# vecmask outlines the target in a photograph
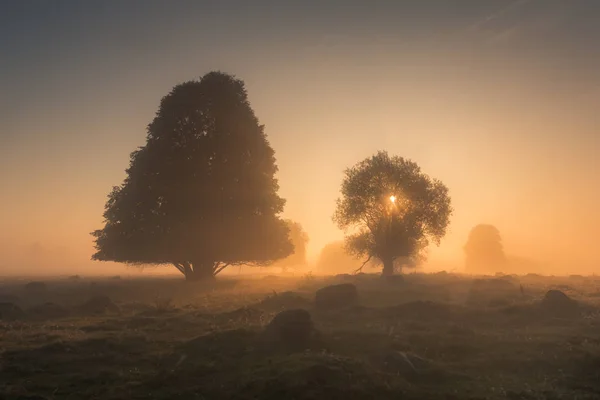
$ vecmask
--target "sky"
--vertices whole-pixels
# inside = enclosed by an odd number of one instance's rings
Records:
[[[470,229],[480,223],[492,223],[502,232],[506,253],[540,262],[550,271],[591,272],[600,270],[600,256],[596,244],[600,222],[599,122],[597,106],[600,102],[600,3],[596,0],[561,0],[279,1],[32,0],[0,1],[0,274],[43,268],[49,271],[118,271],[121,266],[89,261],[94,248],[89,232],[101,227],[104,203],[111,187],[122,183],[131,152],[144,144],[147,124],[152,120],[161,99],[176,84],[199,77],[212,70],[228,72],[245,81],[251,103],[276,152],[281,196],[288,199],[284,215],[301,223],[310,237],[309,256],[314,259],[325,244],[344,237],[331,220],[344,169],[380,150],[415,160],[425,172],[448,185],[455,210],[448,233],[439,248],[431,248],[429,264],[435,268],[462,269],[464,244]]]

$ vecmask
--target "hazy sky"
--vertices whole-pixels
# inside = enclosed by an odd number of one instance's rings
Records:
[[[245,81],[254,110],[265,127],[278,159],[281,195],[287,199],[285,215],[302,223],[311,238],[309,253],[314,257],[323,245],[342,236],[331,220],[343,170],[380,149],[415,160],[426,172],[448,184],[455,208],[450,231],[440,248],[431,251],[432,264],[461,266],[463,245],[471,227],[482,222],[496,224],[503,236],[507,252],[541,261],[551,267],[588,271],[600,266],[596,241],[600,224],[600,172],[597,159],[600,148],[600,3],[596,0],[526,0],[252,1],[116,0],[112,1],[14,0],[0,2],[0,275],[17,265],[103,266],[89,261],[92,250],[91,231],[101,226],[103,207],[111,186],[121,184],[131,151],[145,143],[145,126],[151,121],[161,99],[174,85],[217,69],[234,74]]]

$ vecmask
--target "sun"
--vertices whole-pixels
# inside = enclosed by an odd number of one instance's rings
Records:
[[[389,197],[389,200],[393,203],[395,203],[396,199],[396,196],[392,195]]]

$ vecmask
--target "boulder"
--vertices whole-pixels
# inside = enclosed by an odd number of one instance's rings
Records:
[[[271,321],[266,328],[264,334],[265,339],[272,345],[280,346],[288,350],[299,351],[306,349],[309,345],[310,340],[314,330],[314,326],[309,312],[304,309],[290,309],[278,313]]]
[[[345,284],[332,285],[319,289],[316,293],[315,300],[315,304],[318,309],[336,309],[350,307],[357,305],[359,296],[358,295],[358,291],[355,285],[350,283],[343,283]]]
[[[545,311],[555,315],[568,317],[571,316],[576,316],[578,308],[578,303],[563,292],[559,290],[553,289],[547,292],[542,300],[541,305],[542,309]]]

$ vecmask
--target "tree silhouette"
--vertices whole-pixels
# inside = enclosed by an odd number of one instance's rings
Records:
[[[493,272],[501,272],[507,264],[507,259],[505,255],[499,230],[495,226],[487,224],[481,224],[476,226],[470,231],[466,245],[464,246],[465,258],[465,271],[470,273]]]
[[[285,222],[289,230],[289,238],[294,248],[292,254],[278,261],[273,265],[281,267],[284,269],[291,267],[298,266],[306,264],[306,260],[307,246],[309,239],[307,234],[300,223],[299,223],[286,218]]]
[[[386,152],[380,151],[375,155],[362,161],[346,171],[341,190],[342,196],[338,201],[334,219],[338,226],[347,232],[346,243],[348,251],[357,256],[368,257],[366,263],[374,257],[382,261],[384,277],[394,273],[394,261],[402,257],[413,257],[432,241],[437,244],[445,234],[452,210],[447,187],[437,180],[431,178],[424,174],[416,163],[397,156],[390,157]]]
[[[97,252],[91,257],[96,260],[122,262],[132,264],[172,264],[189,280],[210,279],[231,264],[266,264],[289,255],[292,250],[286,225],[277,215],[282,212],[285,201],[277,195],[278,183],[274,176],[277,170],[274,153],[249,103],[243,81],[221,72],[210,72],[200,79],[175,86],[162,100],[157,114],[148,127],[146,145],[133,152],[125,181],[109,194],[104,213],[104,227],[92,233]]]

